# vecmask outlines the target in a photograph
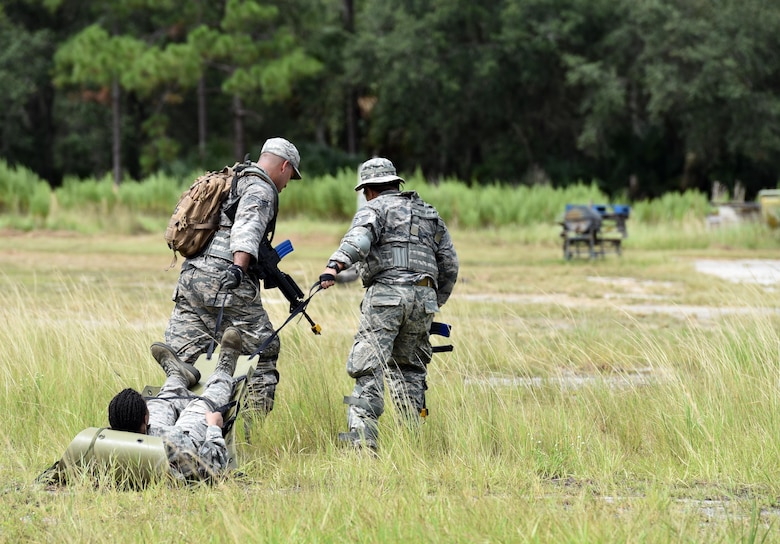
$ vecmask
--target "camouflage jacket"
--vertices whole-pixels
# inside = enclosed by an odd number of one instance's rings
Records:
[[[354,264],[353,259],[342,248],[353,239],[367,233],[370,241],[370,248],[361,263],[361,275],[366,286],[376,282],[392,284],[412,284],[427,276],[433,280],[436,288],[438,306],[444,305],[451,294],[458,276],[459,262],[447,227],[434,208],[423,200],[413,191],[386,191],[359,209],[353,219],[350,229],[344,236],[340,247],[330,258],[349,266]]]

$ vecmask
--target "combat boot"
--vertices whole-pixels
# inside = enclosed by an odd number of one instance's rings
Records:
[[[182,362],[169,345],[160,342],[156,342],[151,345],[150,349],[153,356],[158,363],[163,369],[168,377],[175,375],[182,377],[187,383],[188,389],[200,382],[201,375],[197,368],[190,364]]]
[[[346,444],[354,449],[358,451],[366,451],[376,456],[378,453],[378,447],[377,440],[373,437],[367,437],[357,431],[351,431],[349,432],[342,432],[338,434],[339,441]]]
[[[235,371],[238,357],[241,355],[241,336],[239,330],[234,327],[228,327],[224,332],[220,344],[220,349],[219,360],[215,370],[218,371],[223,371],[232,376]]]

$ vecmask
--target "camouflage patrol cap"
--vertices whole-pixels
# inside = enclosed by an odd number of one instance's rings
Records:
[[[396,169],[391,161],[385,158],[377,157],[379,158],[373,158],[363,163],[358,170],[358,183],[355,188],[356,192],[367,186],[374,185],[381,185],[396,181],[403,183],[405,182],[401,177],[397,176]]]
[[[261,150],[261,153],[270,153],[280,157],[290,162],[295,172],[291,179],[301,179],[301,175],[299,170],[300,162],[300,155],[296,147],[290,142],[283,138],[278,137],[268,139],[264,144]]]

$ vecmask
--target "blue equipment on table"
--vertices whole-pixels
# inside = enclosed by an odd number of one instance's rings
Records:
[[[575,256],[585,255],[589,258],[603,257],[610,250],[619,255],[622,253],[621,242],[628,236],[626,222],[630,214],[630,205],[610,205],[595,204],[587,205],[567,204],[564,215],[560,223],[562,230],[560,235],[563,239],[563,248],[564,258],[568,260]]]

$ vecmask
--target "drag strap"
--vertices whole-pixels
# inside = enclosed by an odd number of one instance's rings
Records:
[[[263,351],[287,324],[297,315],[303,313],[314,295],[322,289],[317,289],[312,293],[292,310],[290,314],[283,324],[273,332],[271,336],[264,341],[249,357],[250,360]],[[319,286],[319,282],[317,282],[312,286],[312,290]]]
[[[229,293],[225,292],[223,299],[216,321],[215,329],[208,348],[207,351],[207,360],[211,360],[215,347],[215,340],[219,332],[224,313],[224,309],[225,301]],[[215,302],[216,304],[216,299],[219,293],[219,290],[215,296]]]

